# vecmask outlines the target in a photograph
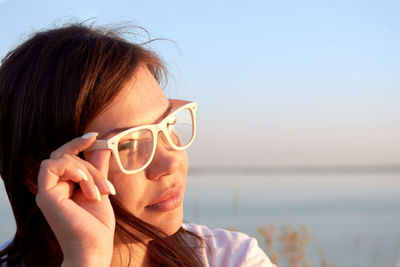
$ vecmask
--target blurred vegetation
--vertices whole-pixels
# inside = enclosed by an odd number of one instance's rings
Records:
[[[279,232],[274,224],[268,224],[270,225],[258,227],[258,231],[266,245],[267,253],[273,263],[281,267],[311,267],[311,262],[306,255],[309,244],[312,238],[308,231],[307,227],[303,226],[299,229],[295,229],[289,225],[282,227]],[[325,254],[322,248],[318,248],[318,252],[320,264],[321,267],[336,267],[336,265],[327,261]]]

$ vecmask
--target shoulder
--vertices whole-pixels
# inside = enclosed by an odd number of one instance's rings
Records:
[[[11,239],[7,241],[2,243],[1,245],[0,243],[0,251],[4,250],[13,240]],[[0,267],[3,267],[7,266],[7,263],[5,262],[1,264],[0,263]],[[7,255],[3,255],[5,256],[1,257],[2,260],[4,258],[7,257]]]
[[[6,241],[1,244],[0,245],[0,250],[2,250],[6,248],[13,240],[14,239],[9,239],[11,240]]]
[[[190,223],[188,224],[183,224],[182,227],[187,230],[200,236],[204,239],[205,245],[201,253],[201,257],[206,266],[250,266],[254,267],[258,266],[273,267],[275,266],[270,261],[268,257],[258,245],[257,240],[243,233],[230,231],[222,229],[209,229],[207,226]]]

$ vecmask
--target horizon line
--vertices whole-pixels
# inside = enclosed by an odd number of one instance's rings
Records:
[[[209,174],[211,173],[216,174],[284,174],[293,174],[297,173],[301,174],[310,173],[400,173],[400,164],[367,164],[363,165],[359,164],[345,164],[341,165],[279,165],[261,166],[263,165],[253,166],[249,165],[245,166],[214,165],[206,166],[197,166],[189,167],[188,174],[194,175]]]

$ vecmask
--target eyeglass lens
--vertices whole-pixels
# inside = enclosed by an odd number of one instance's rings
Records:
[[[153,136],[152,130],[147,129],[141,129],[127,134],[120,139],[118,143],[118,152],[121,163],[124,169],[131,171],[139,169],[147,163],[151,156],[153,149],[153,138],[158,138]],[[193,137],[193,119],[191,111],[188,109],[183,109],[174,115],[169,117],[167,121],[167,131],[172,142],[178,147],[184,147],[190,142]]]

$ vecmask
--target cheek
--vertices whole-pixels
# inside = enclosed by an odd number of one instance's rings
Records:
[[[127,209],[134,215],[140,218],[146,213],[144,208],[148,203],[148,199],[146,194],[151,194],[153,188],[149,188],[148,178],[145,177],[145,172],[140,172],[136,174],[128,175],[121,172],[114,156],[110,158],[108,177],[113,184],[116,190],[116,194],[115,198]],[[183,151],[174,151],[176,157],[179,162],[177,171],[178,177],[181,177],[183,184],[183,194],[186,190],[186,185],[188,165],[188,157],[187,153],[184,149]]]
[[[115,157],[114,154],[113,152],[110,158],[109,165],[109,169],[108,173],[109,177],[116,176],[120,175],[118,174],[123,174],[119,167]]]
[[[185,173],[185,175],[186,175],[188,168],[188,158],[187,151],[185,150],[181,151],[179,152],[181,152],[180,155],[180,160],[182,168]]]
[[[187,151],[184,151],[183,160],[182,158],[183,162],[182,164],[183,166],[183,175],[184,191],[186,188],[187,177],[188,167],[188,156],[186,152]]]
[[[117,167],[117,171],[109,171],[109,179],[113,184],[116,190],[116,195],[113,197],[126,209],[130,211],[133,215],[138,216],[142,211],[145,204],[145,196],[144,194],[146,186],[145,184],[141,183],[143,177],[137,177],[141,175],[139,174],[127,175],[119,171],[118,166]]]

